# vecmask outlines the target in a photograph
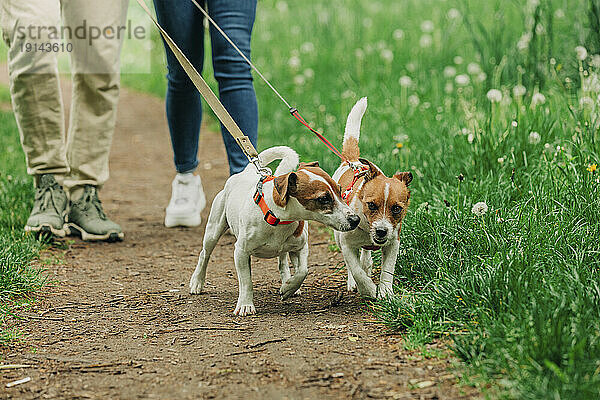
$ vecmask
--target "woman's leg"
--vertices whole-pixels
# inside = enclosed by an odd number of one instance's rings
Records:
[[[256,97],[252,81],[251,68],[212,25],[210,31],[214,73],[219,86],[219,95],[221,101],[243,132],[252,142],[256,147],[258,131],[258,110]],[[223,0],[207,0],[209,14],[248,58],[250,59],[250,40],[256,12],[256,0],[233,1]],[[231,174],[237,173],[244,169],[248,161],[236,142],[225,128],[221,126],[222,133],[227,151]]]
[[[202,116],[201,96],[187,75],[170,49],[165,45],[168,71],[167,75],[168,83],[166,98],[166,112],[174,154],[174,161],[177,172],[186,172],[193,171],[198,165],[197,153],[200,128]],[[191,1],[154,0],[158,21],[169,34],[199,72],[203,70],[204,42],[203,16]]]

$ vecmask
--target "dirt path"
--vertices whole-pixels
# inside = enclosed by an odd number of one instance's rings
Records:
[[[449,359],[423,360],[421,354],[405,352],[400,337],[382,335],[379,326],[371,324],[359,298],[344,291],[344,270],[338,272],[342,256],[328,251],[328,238],[317,225],[312,225],[310,272],[300,296],[285,302],[280,301],[276,260],[254,260],[253,277],[258,315],[242,319],[231,315],[237,298],[237,281],[233,265],[232,236],[223,237],[209,265],[206,293],[198,296],[187,295],[187,285],[199,254],[204,226],[192,229],[166,229],[162,222],[173,173],[162,100],[124,90],[111,159],[111,179],[100,194],[108,214],[123,226],[127,239],[121,244],[74,242],[65,253],[63,262],[48,267],[49,276],[58,283],[46,289],[26,319],[16,326],[27,335],[23,348],[2,349],[2,364],[29,364],[31,368],[0,371],[0,397],[20,399],[53,398],[133,399],[138,398],[250,398],[254,399],[381,398],[451,399],[472,397],[473,389],[456,386]],[[220,135],[204,131],[201,138],[201,165],[199,169],[209,200],[219,191],[227,176],[226,159]],[[28,376],[32,381],[6,389],[6,383]]]

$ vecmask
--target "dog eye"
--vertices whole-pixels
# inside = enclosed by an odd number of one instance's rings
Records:
[[[397,205],[393,205],[391,209],[393,215],[399,215],[402,211],[402,207],[401,207]]]
[[[318,198],[317,197],[317,201],[321,204],[327,204],[331,203],[331,198],[329,194],[328,193],[324,195]]]
[[[367,205],[369,209],[369,210],[374,211],[375,211],[379,208],[378,207],[375,203],[371,202],[368,202]]]

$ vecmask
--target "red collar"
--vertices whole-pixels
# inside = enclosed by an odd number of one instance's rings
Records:
[[[273,226],[290,224],[298,221],[282,221],[273,214],[275,213],[272,212],[264,199],[262,188],[264,183],[275,179],[275,176],[262,176],[257,185],[257,189],[254,197],[254,201],[260,208],[264,216],[264,220],[270,225]]]
[[[342,194],[342,198],[349,206],[350,200],[349,202],[349,197],[353,190],[353,188],[358,179],[364,175],[369,171],[369,168],[361,163],[356,163],[347,161],[348,165],[353,171],[354,176],[352,181],[345,191]]]

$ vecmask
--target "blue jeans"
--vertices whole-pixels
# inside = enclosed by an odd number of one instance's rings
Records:
[[[169,48],[165,45],[168,71],[167,75],[168,83],[166,98],[166,112],[174,155],[174,162],[177,172],[192,172],[199,164],[197,157],[200,127],[202,118],[201,96]],[[251,68],[213,26],[209,27],[214,75],[218,83],[220,100],[244,133],[256,147],[258,123],[258,107],[252,80]],[[199,72],[203,70],[204,48],[204,19],[202,14],[190,0],[154,0],[158,21],[183,51]],[[209,15],[228,35],[246,56],[250,59],[250,46],[251,34],[255,18],[257,0],[206,0],[206,4],[199,0],[199,4],[207,6]],[[248,161],[236,142],[222,124],[221,131],[227,152],[231,175],[237,173],[244,169]]]

